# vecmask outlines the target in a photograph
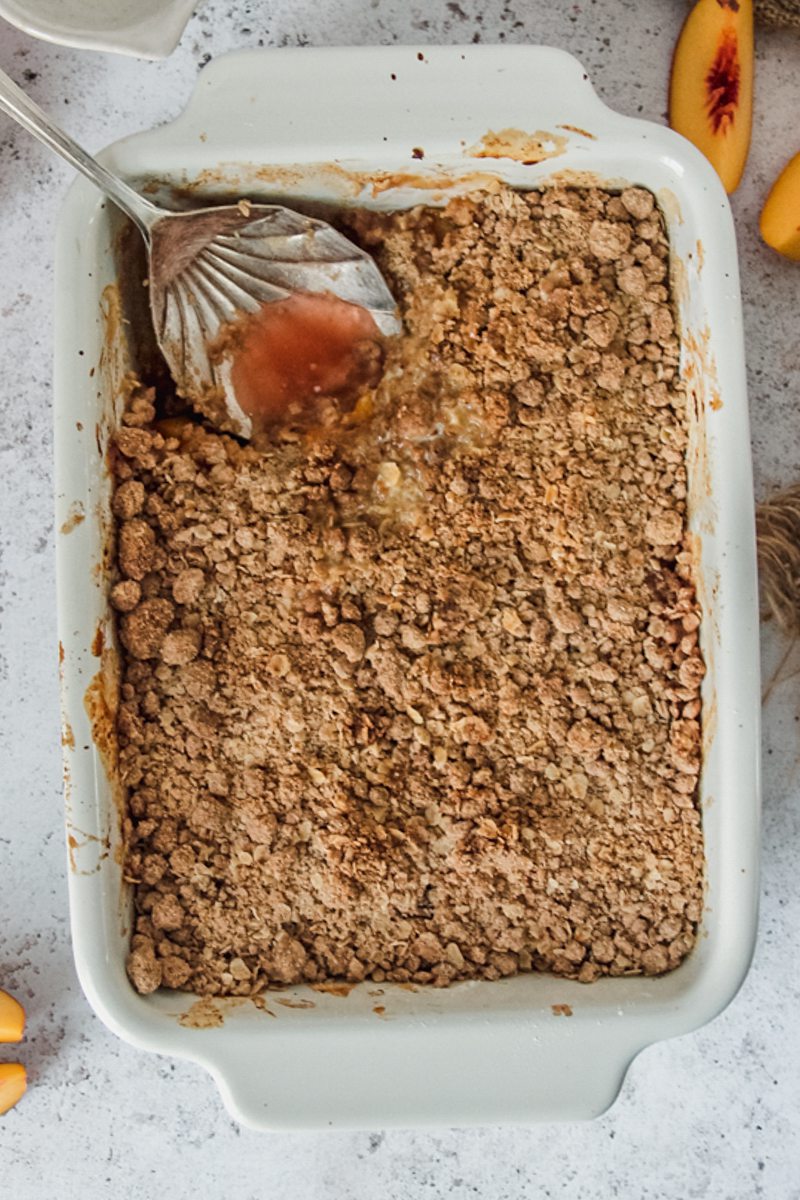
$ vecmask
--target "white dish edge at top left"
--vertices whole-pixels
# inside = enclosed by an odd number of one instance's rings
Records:
[[[99,0],[33,0],[0,0],[0,17],[24,32],[49,42],[75,48],[112,52],[149,59],[167,58],[175,48],[198,0]]]

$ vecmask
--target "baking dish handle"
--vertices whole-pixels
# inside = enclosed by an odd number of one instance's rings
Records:
[[[227,1041],[222,1052],[205,1059],[231,1115],[243,1124],[260,1129],[411,1127],[592,1119],[604,1113],[616,1100],[629,1066],[643,1044],[609,1025],[606,1038],[599,1038],[587,1055],[587,1038],[578,1032],[565,1038],[565,1025],[574,1018],[550,1011],[535,1021],[513,1022],[498,1030],[475,1018],[455,1024],[412,1022],[404,1029],[392,1028],[394,1021],[375,1017],[375,1029],[342,1030],[333,1045],[328,1036],[321,1044],[318,1029],[282,1033],[273,1019],[258,1050],[251,1039],[235,1048]],[[389,1099],[382,1103],[379,1121],[373,1119],[377,1079],[384,1080]]]

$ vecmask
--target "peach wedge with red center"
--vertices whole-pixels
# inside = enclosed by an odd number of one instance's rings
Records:
[[[754,64],[753,0],[696,0],[679,36],[674,55],[670,80],[669,119],[671,127],[692,142],[712,163],[728,193],[735,191],[742,177],[749,149],[752,121]]]
[[[25,1092],[27,1084],[25,1068],[21,1064],[15,1063],[0,1063],[0,1116],[9,1111],[19,1100]]]
[[[789,259],[800,261],[800,151],[786,165],[770,191],[760,216],[760,228],[763,239],[769,246]]]

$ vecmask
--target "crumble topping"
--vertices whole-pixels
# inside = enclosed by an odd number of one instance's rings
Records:
[[[408,335],[387,344],[384,379],[347,413],[331,402],[314,428],[278,427],[245,446],[190,419],[158,419],[154,390],[135,386],[114,444],[119,577],[111,590],[124,657],[118,727],[122,780],[128,790],[125,874],[135,885],[136,924],[128,970],[139,992],[163,985],[208,994],[253,995],[266,986],[337,979],[433,983],[543,969],[589,982],[604,974],[657,974],[675,967],[691,949],[701,912],[703,855],[696,795],[700,760],[700,619],[686,528],[686,426],[662,219],[649,192],[558,188],[526,194],[503,188],[433,208],[344,218],[378,262],[399,302]]]

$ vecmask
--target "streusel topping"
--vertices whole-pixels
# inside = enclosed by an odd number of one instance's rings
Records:
[[[700,764],[700,619],[686,528],[686,422],[663,223],[649,192],[556,188],[524,195],[503,187],[433,209],[350,216],[353,234],[373,252],[400,304],[408,335],[387,345],[383,381],[346,414],[333,403],[314,428],[275,428],[246,447],[191,420],[158,420],[153,389],[134,388],[115,449],[119,574],[112,591],[124,661],[119,727],[121,773],[128,790],[126,874],[136,885],[136,925],[128,971],[140,992],[164,985],[210,994],[253,994],[270,984],[370,979],[434,983],[544,969],[589,982],[603,974],[663,973],[691,950],[701,912],[703,853],[696,791]]]

